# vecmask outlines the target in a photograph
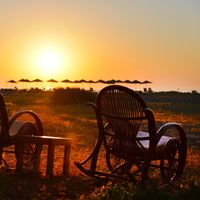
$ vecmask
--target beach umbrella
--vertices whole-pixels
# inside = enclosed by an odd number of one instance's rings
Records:
[[[28,79],[20,79],[19,82],[25,83],[29,83],[32,82]],[[25,85],[25,89],[27,86],[28,85]]]
[[[67,84],[73,83],[72,82],[72,81],[68,79],[65,79],[60,82]],[[67,87],[69,87],[68,84]]]
[[[73,83],[81,83],[81,81],[80,80],[77,80],[73,81]]]
[[[68,79],[64,79],[66,80],[62,80],[61,82],[66,83],[72,83],[72,81]]]
[[[23,82],[30,83],[32,82],[28,79],[24,79],[26,80]]]
[[[141,82],[137,80],[132,81],[133,84],[141,84]]]
[[[106,83],[109,84],[115,84],[117,82],[113,79],[111,80],[107,80]]]
[[[43,81],[39,79],[35,79],[33,80],[32,81],[32,82],[36,82],[36,83],[40,82],[44,82]]]
[[[86,84],[83,84],[88,82],[84,79],[82,79],[77,82],[80,83],[81,83],[81,88],[85,89],[83,88],[85,88],[84,85]]]
[[[98,83],[104,83],[105,85],[106,81],[101,79],[96,82]]]
[[[38,83],[42,83],[43,81],[40,79],[35,79],[30,82],[32,82],[36,83],[36,89],[38,87]]]
[[[87,81],[84,79],[82,79],[78,82],[82,83],[86,83]]]
[[[123,81],[121,80],[116,80],[116,83],[123,83]]]
[[[55,83],[58,83],[58,81],[54,79],[50,79],[46,81],[53,84]],[[54,88],[56,86],[54,85],[50,85],[50,89],[49,87],[50,90]],[[46,88],[48,88],[47,86]]]
[[[17,83],[17,82],[13,80],[10,80],[7,82],[12,83]]]
[[[25,79],[20,79],[18,82],[24,83],[25,81],[26,83]],[[22,86],[23,88],[23,85]]]
[[[100,79],[97,81],[95,82],[100,84],[98,84],[98,89],[102,89],[100,88],[105,87],[101,84],[106,84],[106,81],[101,79]]]
[[[130,87],[130,84],[132,84],[132,81],[130,80],[126,80],[122,82],[126,84],[125,85],[126,87]]]
[[[58,81],[54,79],[50,79],[48,80],[47,81],[47,82],[56,83],[58,83]]]
[[[14,84],[18,83],[14,80],[10,80],[6,82],[13,84]]]
[[[26,82],[26,79],[20,79],[19,82]]]
[[[88,83],[87,82],[85,79],[81,79],[80,81],[79,79],[77,83],[81,83],[82,84],[81,88],[84,88],[84,83]]]
[[[141,84],[141,81],[137,80],[134,80],[130,83],[135,84]],[[137,86],[135,86],[134,89],[137,90]]]
[[[75,80],[71,83],[74,83],[76,85],[74,86],[78,88],[79,87],[78,84],[79,83],[81,82],[79,80]]]
[[[92,89],[92,85],[90,84],[96,83],[96,81],[90,80],[86,81],[87,84],[88,82],[88,88],[91,89]]]
[[[32,82],[28,79],[20,79],[19,82],[29,83]]]
[[[124,83],[131,83],[133,82],[129,80],[125,80]]]
[[[153,82],[146,80],[141,83],[143,84],[149,84]]]
[[[85,82],[89,83],[96,83],[96,82],[92,80],[89,80]]]

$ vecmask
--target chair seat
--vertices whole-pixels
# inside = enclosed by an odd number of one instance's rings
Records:
[[[172,144],[173,139],[174,140],[178,140],[172,137],[166,136],[162,136],[158,142],[156,146],[156,155],[153,156],[153,158],[161,158],[165,151],[165,156],[168,150],[169,151],[171,146],[169,145]],[[142,146],[145,150],[145,152],[148,152],[149,148],[149,141],[148,139],[144,140],[146,139],[142,140],[139,140]],[[141,131],[139,131],[137,135],[137,138],[147,138],[149,137],[149,133]]]

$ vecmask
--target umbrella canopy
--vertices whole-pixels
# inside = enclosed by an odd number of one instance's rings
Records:
[[[131,83],[133,82],[129,80],[125,80],[124,83]]]
[[[32,82],[28,79],[20,79],[19,82],[24,83],[24,87],[22,83],[22,86],[25,90],[25,87],[27,90],[26,86],[27,87],[26,83],[28,83],[28,84]]]
[[[39,79],[36,79],[32,80],[32,82],[43,82],[43,81]]]
[[[20,79],[19,82],[26,82],[26,79]]]
[[[133,84],[141,84],[141,82],[137,80],[132,81]]]
[[[146,80],[141,83],[143,84],[148,84],[153,82]]]
[[[25,83],[30,82],[32,82],[28,79],[20,79],[19,82],[27,82]]]
[[[113,79],[111,80],[106,81],[107,84],[115,84],[117,82]]]
[[[61,82],[66,83],[71,83],[72,81],[68,79],[64,79],[66,80],[62,80]]]
[[[79,80],[80,83],[84,83],[88,82],[84,79]]]
[[[116,80],[116,83],[122,83],[124,81],[120,80]]]
[[[49,79],[49,80],[46,81],[48,82],[57,83],[58,81],[53,79]]]
[[[106,81],[101,79],[96,82],[98,83],[106,83]]]
[[[10,80],[7,82],[12,83],[17,83],[17,82],[13,80]]]
[[[81,81],[80,80],[77,80],[73,81],[73,83],[81,83]]]

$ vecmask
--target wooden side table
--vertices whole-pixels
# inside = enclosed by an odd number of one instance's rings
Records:
[[[45,136],[35,136],[23,135],[19,135],[21,136],[17,136],[16,141],[22,147],[22,151],[23,149],[25,144],[34,144],[44,146],[42,145],[47,145],[48,147],[47,163],[46,168],[46,176],[52,177],[53,175],[53,168],[54,156],[55,146],[64,146],[63,166],[63,174],[67,176],[69,175],[70,154],[71,140],[68,138],[59,137]],[[23,153],[20,153],[17,160],[17,170],[21,170],[21,168],[23,160]],[[37,157],[37,168],[39,168],[40,156],[39,154]]]

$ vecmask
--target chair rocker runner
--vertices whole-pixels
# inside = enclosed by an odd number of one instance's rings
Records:
[[[17,137],[19,137],[25,135],[34,135],[36,136],[43,135],[43,129],[42,124],[39,117],[38,116],[35,112],[28,110],[18,111],[9,121],[4,99],[2,94],[0,94],[0,160],[1,164],[5,164],[6,167],[10,167],[6,161],[6,157],[5,159],[3,155],[5,153],[14,153],[17,160],[19,156],[19,154],[23,154],[23,157],[22,168],[31,169],[35,169],[37,166],[37,160],[38,156],[41,152],[41,147],[40,145],[30,144],[26,144],[22,153],[21,146],[16,142]],[[10,148],[13,144],[14,146],[14,151]],[[26,117],[26,120],[24,120],[24,117]]]
[[[89,103],[93,108],[96,114],[97,124],[99,132],[96,144],[90,155],[83,162],[75,162],[75,165],[84,173],[92,177],[102,179],[111,179],[116,178],[134,180],[133,169],[137,168],[136,172],[141,172],[142,179],[146,179],[148,177],[149,167],[159,168],[162,177],[166,182],[171,183],[178,179],[182,173],[186,162],[187,144],[185,133],[181,125],[174,122],[166,123],[158,130],[156,130],[154,115],[152,111],[147,106],[143,99],[131,89],[122,86],[112,85],[102,89],[97,96],[95,104]],[[105,160],[108,170],[106,171],[97,171],[97,162],[101,146],[104,146],[105,150]],[[143,131],[146,122],[147,131]]]

